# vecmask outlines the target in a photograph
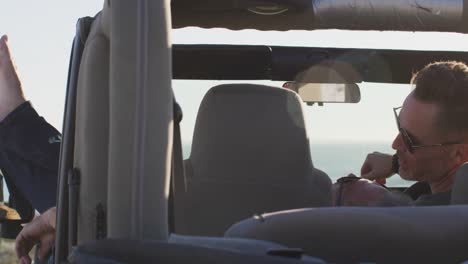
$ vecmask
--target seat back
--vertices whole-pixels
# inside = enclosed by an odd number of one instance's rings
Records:
[[[456,173],[455,178],[452,189],[451,198],[451,204],[468,204],[468,163],[465,163],[460,167]]]
[[[96,218],[99,213],[98,208],[107,208],[107,187],[109,135],[109,63],[109,39],[103,27],[104,13],[100,13],[94,21],[85,46],[81,60],[77,87],[75,133],[75,143],[73,167],[80,171],[80,188],[85,191],[86,195],[79,195],[78,242],[88,241],[97,238],[99,233],[105,233],[105,230],[97,230]]]
[[[170,165],[170,157],[172,152],[173,100],[171,85],[171,51],[168,36],[170,25],[169,13],[166,12],[169,2],[151,1],[144,5],[137,5],[130,1],[105,1],[103,9],[93,22],[83,52],[79,71],[76,96],[76,116],[75,145],[73,167],[80,173],[80,179],[77,215],[78,220],[77,233],[77,244],[101,238],[167,239],[168,235],[167,199],[169,187]],[[139,28],[151,28],[152,30],[134,30]]]
[[[276,256],[253,253],[250,251],[244,252],[243,250],[229,249],[222,247],[202,245],[193,245],[185,243],[168,243],[164,241],[140,240],[118,239],[106,239],[104,240],[92,241],[76,248],[70,258],[72,263],[82,264],[106,263],[111,264],[119,264],[130,263],[134,264],[147,263],[172,263],[176,264],[197,263],[213,264],[217,263],[236,264],[252,263],[261,264],[324,264],[322,260],[315,258],[304,258],[299,259],[292,257]]]
[[[207,93],[200,106],[196,122],[190,157],[185,162],[185,186],[176,186],[175,195],[182,193],[184,197],[182,203],[175,206],[176,233],[182,234],[220,236],[233,223],[254,214],[287,209],[329,205],[331,199],[330,190],[331,182],[326,174],[314,168],[311,159],[308,136],[306,130],[301,102],[297,94],[285,89],[259,85],[243,84],[228,84],[214,87]]]
[[[468,258],[466,247],[468,240],[468,230],[465,225],[468,218],[468,206],[464,205],[453,206],[383,207],[336,207],[295,210],[279,212],[264,215],[260,218],[250,218],[235,224],[226,233],[226,237],[233,238],[244,238],[269,241],[294,248],[302,248],[306,254],[321,258],[331,263],[459,263]]]

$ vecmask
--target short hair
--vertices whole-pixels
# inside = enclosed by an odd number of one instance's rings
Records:
[[[411,82],[415,87],[413,93],[416,99],[429,103],[434,103],[440,107],[440,111],[436,119],[436,124],[441,128],[445,130],[464,133],[468,133],[468,67],[465,63],[454,61],[442,61],[428,64],[421,70],[413,75]]]

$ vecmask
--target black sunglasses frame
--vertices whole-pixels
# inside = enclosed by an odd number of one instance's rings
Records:
[[[464,144],[460,142],[443,143],[437,144],[428,144],[418,145],[414,144],[409,135],[407,131],[403,128],[401,126],[399,118],[399,114],[396,112],[403,107],[399,107],[394,107],[393,109],[397,126],[399,132],[402,137],[403,142],[408,151],[413,154],[415,150],[420,148],[439,147],[446,146]]]

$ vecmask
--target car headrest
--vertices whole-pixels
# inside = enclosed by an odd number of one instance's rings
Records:
[[[276,175],[284,175],[279,177],[288,177],[293,169],[309,173],[312,165],[310,154],[309,140],[307,135],[301,101],[297,94],[289,90],[281,88],[250,84],[227,84],[214,87],[206,94],[200,106],[195,127],[190,158],[191,163],[199,170],[197,174],[206,177],[214,176],[218,179],[222,176],[229,177],[240,173],[245,174],[245,170],[252,171],[253,168],[261,167],[263,171],[270,170],[272,180],[275,180]],[[219,173],[213,173],[213,166],[220,168]],[[205,166],[211,172],[203,172]],[[226,174],[226,170],[233,173]],[[255,180],[254,174],[251,179]]]
[[[468,163],[465,163],[458,169],[455,175],[455,177],[452,189],[451,200],[451,204],[468,204]]]

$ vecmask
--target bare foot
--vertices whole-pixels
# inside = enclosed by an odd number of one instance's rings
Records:
[[[8,44],[8,37],[5,35],[0,38],[0,122],[11,112],[17,107],[25,101],[20,82],[10,55]]]

